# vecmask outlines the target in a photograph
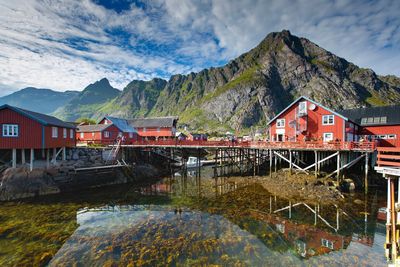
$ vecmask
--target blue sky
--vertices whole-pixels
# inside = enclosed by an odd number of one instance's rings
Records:
[[[326,1],[318,0],[279,0],[275,1],[259,0],[145,0],[141,1],[103,0],[34,0],[18,1],[0,0],[0,96],[27,86],[60,90],[81,90],[87,85],[106,76],[114,87],[121,89],[132,79],[169,78],[171,74],[187,73],[209,67],[222,65],[257,45],[268,33],[288,29],[295,35],[307,38],[324,48],[362,67],[371,68],[379,74],[393,74],[400,77],[400,1],[393,0],[369,1],[345,0]]]

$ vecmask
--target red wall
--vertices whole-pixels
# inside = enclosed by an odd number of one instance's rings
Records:
[[[63,128],[59,128],[59,133],[57,139],[51,137],[51,126],[43,126],[38,122],[9,109],[0,110],[0,149],[10,149],[14,148],[18,149],[33,148],[38,149],[43,148],[64,147],[62,146],[71,147],[75,146],[75,138],[70,139],[69,130],[67,128],[67,134],[68,134],[66,139],[63,138]],[[2,137],[2,124],[19,124],[19,137]],[[44,139],[44,147],[42,147],[43,139],[42,134],[43,130],[45,134]]]
[[[345,120],[342,118],[333,114],[329,111],[320,106],[316,106],[314,110],[309,110],[311,102],[307,101],[307,117],[299,119],[300,125],[304,126],[307,125],[305,132],[301,132],[297,137],[297,141],[304,141],[305,137],[309,140],[322,140],[323,133],[333,133],[333,140],[338,139],[342,141],[345,140],[343,136]],[[279,129],[285,129],[284,141],[295,141],[295,135],[296,137],[295,129],[289,126],[289,122],[295,119],[295,115],[298,109],[299,101],[282,114],[271,123],[270,128],[270,140],[277,141],[276,130]],[[334,115],[334,125],[322,125],[322,115]],[[285,119],[285,128],[276,128],[277,119]]]
[[[174,137],[174,135],[171,127],[163,127],[157,128],[159,127],[155,127],[147,128],[146,126],[146,130],[144,133],[143,128],[136,128],[137,132],[138,130],[138,135],[144,137]],[[158,130],[159,128],[159,132]]]
[[[380,139],[379,142],[378,146],[393,146],[400,147],[400,125],[386,125],[388,126],[381,125],[379,125],[374,126],[366,126],[362,127],[361,134],[362,135],[385,135],[394,134],[396,135],[396,139],[384,139],[386,140]]]

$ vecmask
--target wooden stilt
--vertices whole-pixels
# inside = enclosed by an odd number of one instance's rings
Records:
[[[17,149],[13,148],[15,149],[12,149],[12,168],[16,168],[17,162]]]
[[[56,163],[57,155],[57,149],[55,148],[53,148],[52,161],[54,165]]]
[[[318,161],[317,152],[315,149],[314,153],[315,159],[315,167],[314,165],[315,173],[315,178],[316,178],[319,176],[317,175],[318,171]]]
[[[34,170],[33,169],[34,159],[34,150],[32,147],[30,150],[30,171]]]
[[[368,192],[368,172],[369,166],[368,164],[369,160],[368,153],[369,152],[365,153],[365,169],[364,186],[364,191],[366,195]]]
[[[270,149],[269,152],[270,159],[269,164],[270,177],[272,178],[272,164],[273,158],[272,149]]]
[[[46,167],[49,168],[50,166],[50,149],[46,149]]]
[[[61,148],[63,149],[62,154],[62,160],[65,161],[66,161],[66,147]]]
[[[287,151],[289,152],[289,169],[291,175],[292,173],[292,163],[293,165],[292,160],[292,151],[291,150]]]
[[[21,149],[21,162],[23,166],[26,162],[25,153],[25,149]]]
[[[337,181],[339,184],[340,180],[340,153],[338,150],[337,159]]]

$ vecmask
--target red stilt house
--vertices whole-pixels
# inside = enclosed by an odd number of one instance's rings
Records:
[[[326,142],[333,141],[356,141],[359,128],[359,126],[344,116],[306,97],[303,96],[298,98],[276,116],[268,123],[270,127],[269,132],[271,142],[272,141],[322,141]]]
[[[0,106],[0,123],[1,127],[0,146],[0,150],[12,150],[12,166],[15,167],[17,162],[17,149],[21,151],[21,162],[25,165],[25,150],[30,149],[31,169],[33,166],[33,162],[36,150],[42,150],[42,156],[45,150],[47,150],[47,158],[49,161],[49,149],[53,149],[53,160],[55,161],[57,155],[62,151],[63,160],[65,158],[66,148],[73,147],[76,145],[75,138],[75,125],[62,121],[54,117],[8,105]],[[56,152],[57,149],[62,149],[58,152]]]
[[[132,144],[132,143],[137,141],[138,139],[138,134],[136,130],[130,125],[128,120],[120,118],[118,118],[110,116],[105,116],[104,118],[100,120],[99,124],[108,125],[112,124],[116,126],[121,131],[125,141],[124,144]]]
[[[86,145],[95,144],[108,145],[112,144],[117,140],[118,136],[122,136],[122,132],[119,128],[112,124],[96,124],[92,125],[77,125],[76,138],[79,145]]]
[[[146,140],[160,140],[160,139],[164,140],[171,139],[175,138],[176,133],[176,129],[178,117],[154,117],[152,118],[145,118],[129,120],[129,124],[136,129],[139,136]]]

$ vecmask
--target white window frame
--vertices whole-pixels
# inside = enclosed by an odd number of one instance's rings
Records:
[[[160,132],[161,130],[161,128],[159,126],[157,129],[157,132]]]
[[[142,132],[146,132],[146,128],[145,126],[142,130]]]
[[[322,125],[334,125],[335,123],[335,116],[333,115],[323,115],[322,118]],[[332,122],[330,122],[330,119],[332,119]]]
[[[73,139],[74,137],[74,130],[72,129],[70,129],[70,139]]]
[[[334,136],[332,132],[326,132],[324,133],[323,134],[323,142],[329,142],[334,140]],[[329,140],[326,140],[326,135],[330,135],[333,137]]]
[[[65,128],[63,128],[63,138],[66,139],[67,137],[67,129]]]
[[[95,135],[95,132],[92,132],[92,137],[96,136]]]
[[[331,241],[327,239],[321,238],[321,245],[325,247],[329,248],[333,250],[334,248],[334,243]]]
[[[104,134],[104,138],[110,138],[110,132],[108,131],[104,131],[103,134]]]
[[[19,137],[19,125],[15,124],[3,124],[2,129],[2,136],[5,137]]]
[[[129,132],[129,138],[133,138],[133,133],[131,132]]]
[[[276,128],[284,128],[285,126],[285,119],[277,119]]]
[[[82,138],[83,140],[84,136],[84,132],[81,132],[80,134],[80,138]]]
[[[52,129],[52,138],[58,138],[58,127],[53,126]]]
[[[307,115],[307,101],[301,101],[303,102],[299,102],[298,109],[298,113],[300,116],[303,115]]]

